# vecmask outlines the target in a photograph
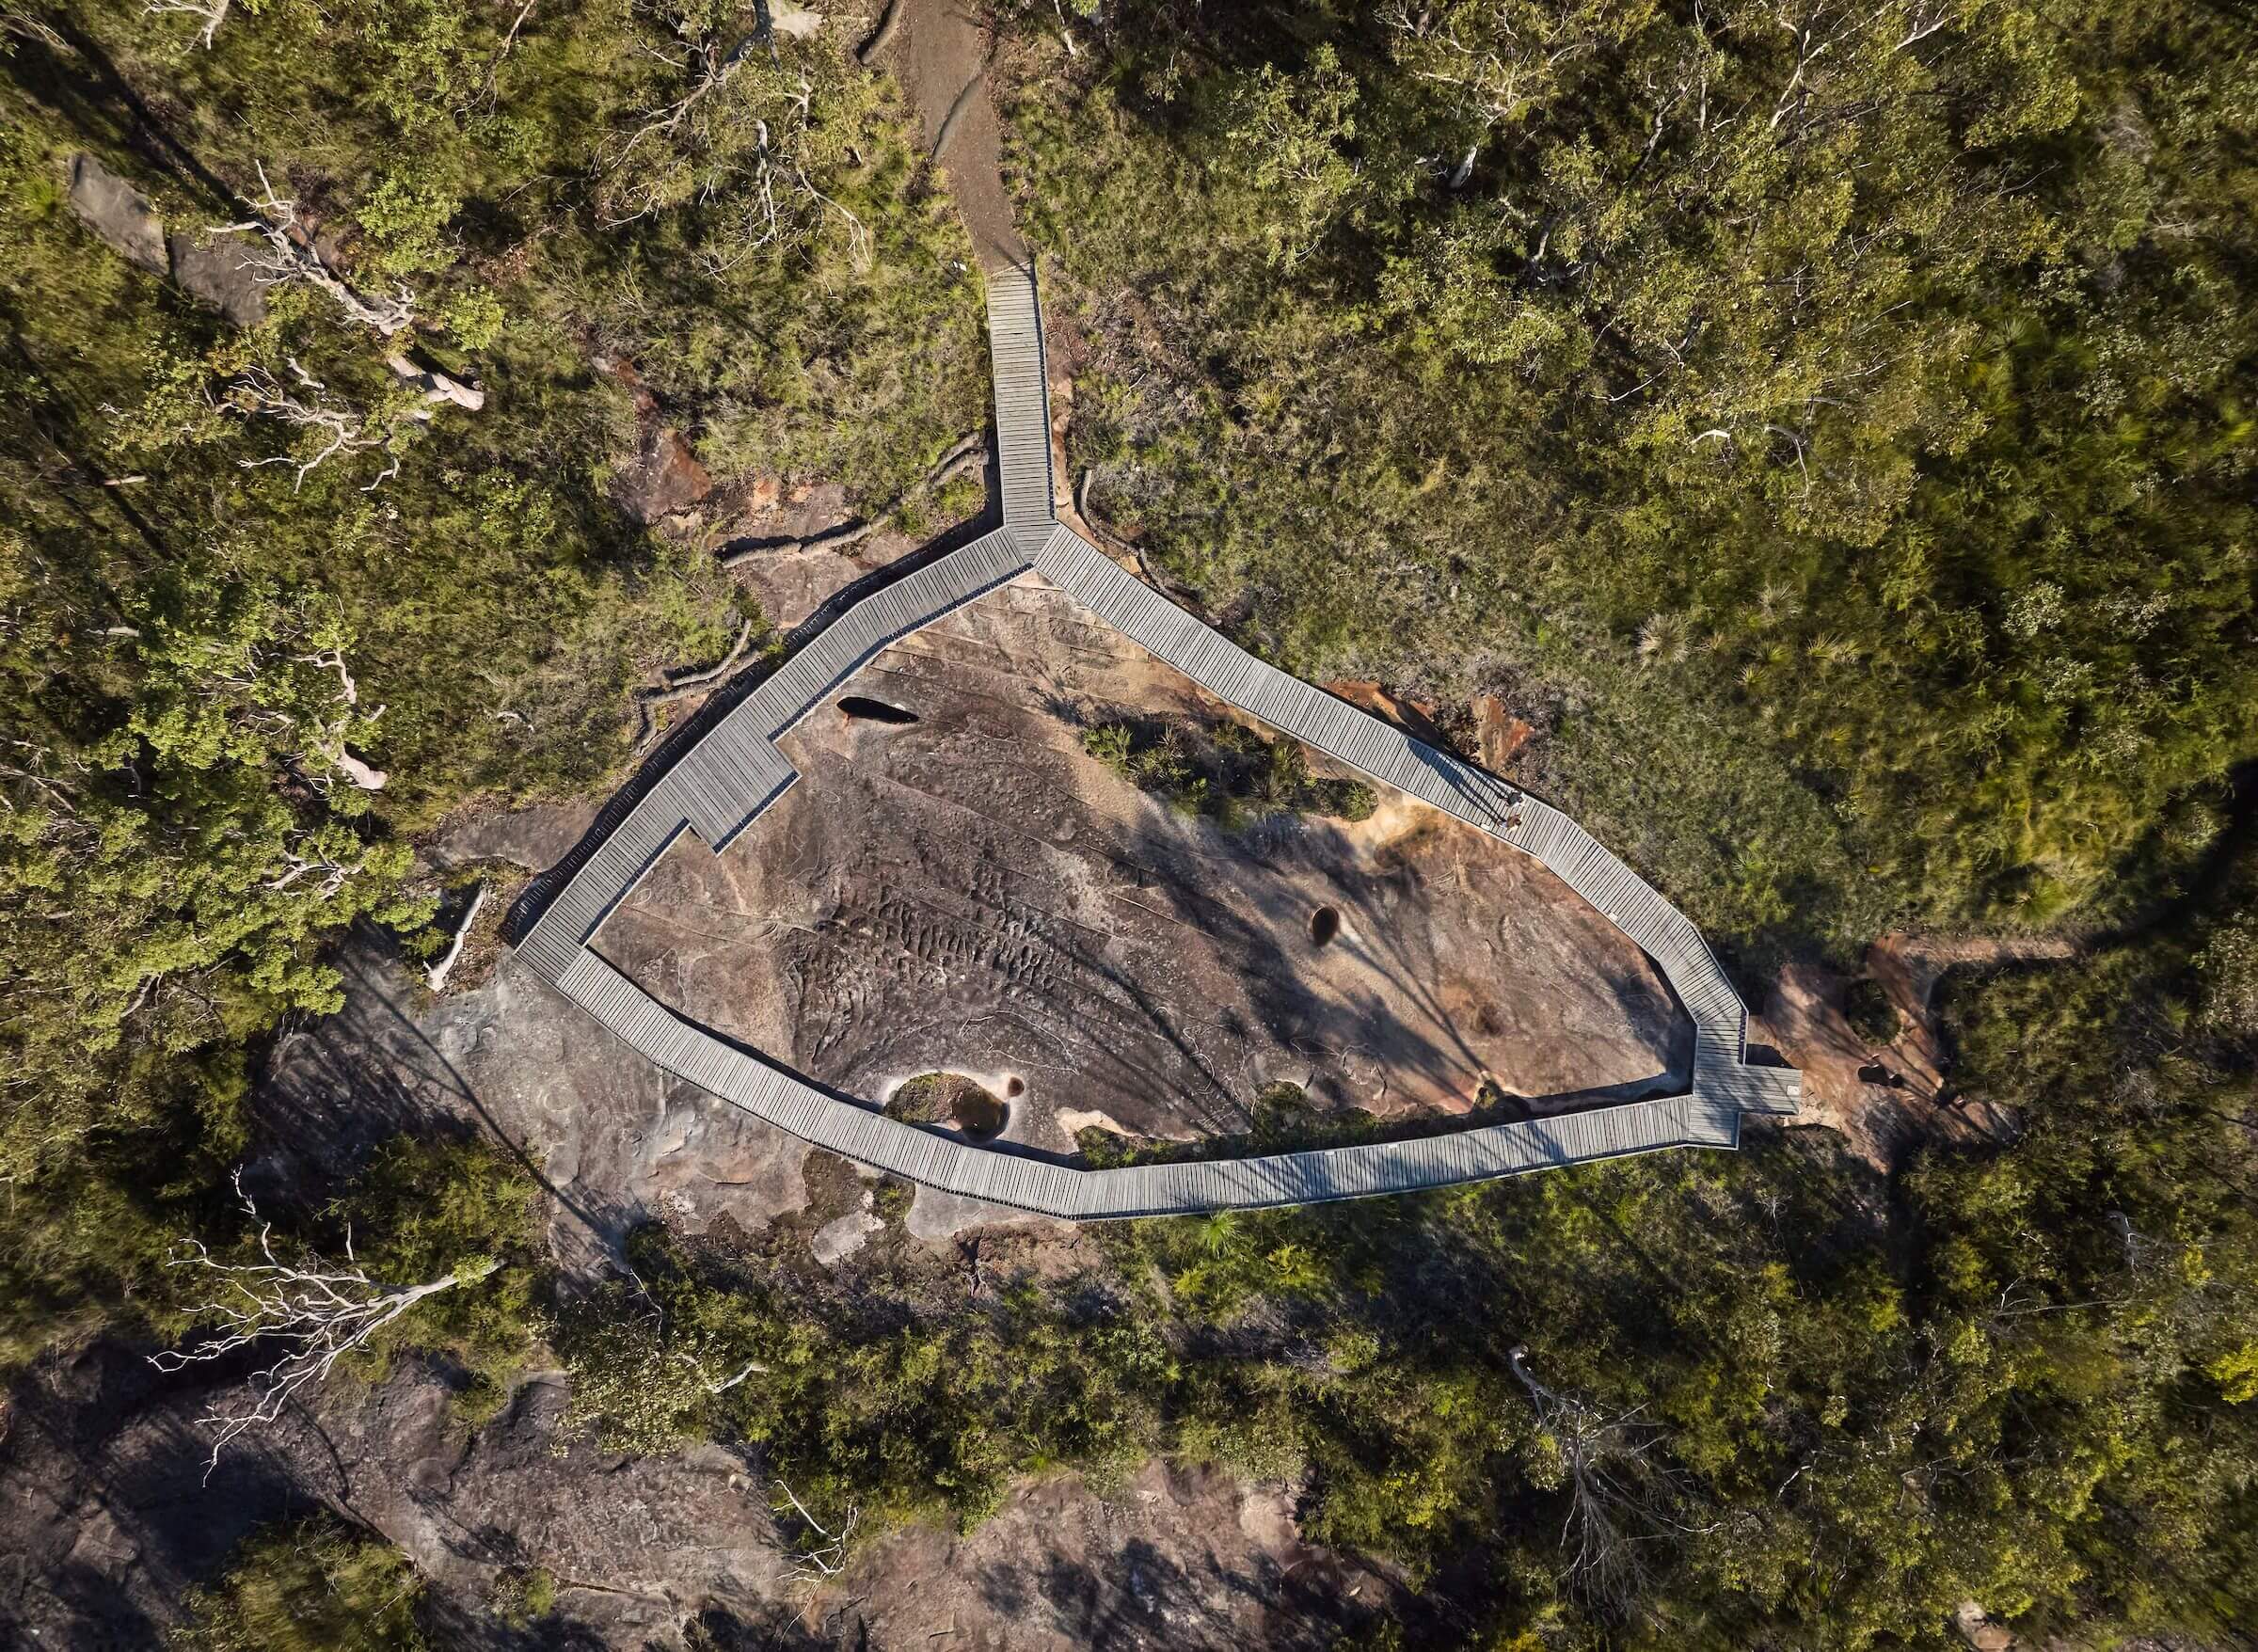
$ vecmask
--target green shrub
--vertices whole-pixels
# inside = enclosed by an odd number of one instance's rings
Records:
[[[610,1288],[564,1310],[551,1337],[571,1375],[566,1422],[573,1429],[591,1434],[602,1448],[641,1457],[663,1454],[708,1432],[712,1381],[692,1348],[670,1337],[648,1303],[620,1288]]]
[[[416,1611],[423,1587],[404,1555],[385,1542],[324,1515],[289,1527],[264,1530],[245,1540],[218,1582],[191,1590],[184,1602],[191,1622],[170,1639],[183,1652],[422,1652],[426,1643],[416,1626]]]
[[[1377,808],[1377,794],[1372,786],[1360,781],[1342,779],[1324,782],[1316,812],[1352,823],[1369,819]]]
[[[1901,1028],[1900,1015],[1882,982],[1869,976],[1853,980],[1844,992],[1843,1014],[1852,1030],[1862,1040],[1870,1045],[1883,1045],[1895,1041]]]
[[[427,1298],[386,1333],[363,1365],[372,1374],[390,1352],[409,1347],[445,1351],[470,1373],[471,1382],[453,1402],[458,1418],[471,1423],[496,1414],[537,1347],[547,1265],[537,1184],[520,1162],[498,1145],[484,1139],[422,1140],[403,1136],[383,1147],[331,1215],[350,1226],[357,1254],[373,1277],[393,1283],[428,1281],[480,1257],[497,1264],[482,1278]]]
[[[1084,731],[1081,744],[1088,755],[1124,776],[1129,775],[1134,739],[1132,731],[1126,723],[1111,723],[1098,725]]]
[[[941,1073],[928,1073],[914,1076],[898,1085],[888,1097],[883,1110],[887,1117],[913,1124],[930,1124],[946,1122],[941,1112],[948,1092],[948,1077]]]

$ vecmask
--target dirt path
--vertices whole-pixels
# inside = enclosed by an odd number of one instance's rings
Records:
[[[1030,253],[1015,226],[1000,175],[1001,125],[990,91],[987,71],[994,45],[981,23],[953,0],[898,0],[898,19],[883,48],[873,56],[896,75],[921,117],[930,152],[947,175],[952,197],[971,236],[983,270],[1027,263]]]
[[[2012,1122],[1986,1104],[1957,1101],[1948,1080],[1948,1056],[1932,1005],[1936,985],[1950,969],[2067,958],[2076,950],[2069,941],[2051,937],[1975,937],[1959,939],[1898,933],[1881,937],[1868,952],[1865,971],[1881,982],[1900,1017],[1900,1032],[1892,1043],[1868,1044],[1849,1026],[1840,1009],[1849,978],[1815,961],[1794,962],[1784,972],[1762,1013],[1751,1018],[1750,1040],[1771,1044],[1805,1074],[1804,1121],[1827,1124],[1846,1136],[1860,1157],[1886,1173],[1905,1152],[1924,1141],[1993,1139],[2010,1131]]]

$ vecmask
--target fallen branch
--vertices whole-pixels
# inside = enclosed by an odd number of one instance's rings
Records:
[[[961,440],[946,453],[920,484],[925,491],[936,491],[949,482],[985,463],[985,432],[976,432]]]
[[[943,454],[933,469],[911,488],[865,518],[852,519],[799,538],[740,539],[724,547],[717,556],[718,565],[726,570],[756,557],[799,555],[817,550],[833,551],[850,548],[869,537],[913,497],[935,491],[960,476],[986,463],[986,432],[977,432],[961,439]]]
[[[471,903],[444,957],[436,964],[427,966],[427,982],[433,993],[442,991],[451,973],[462,953],[488,894],[488,886],[483,880],[476,888]]]
[[[1163,586],[1163,582],[1145,563],[1137,547],[1108,525],[1091,517],[1089,509],[1089,496],[1094,474],[1093,470],[1086,468],[1081,473],[1075,491],[1074,509],[1077,518],[1097,538],[1136,561],[1140,574],[1157,586]]]
[[[676,1358],[690,1365],[704,1383],[708,1394],[720,1394],[737,1386],[754,1374],[767,1373],[771,1368],[756,1360],[749,1360],[735,1375],[717,1382],[708,1378],[705,1367],[696,1358],[686,1352],[677,1351]]]
[[[739,540],[724,548],[717,557],[718,565],[726,570],[758,556],[793,556],[815,550],[842,549],[861,542],[876,532],[883,517],[849,521],[801,538]]]
[[[635,747],[639,750],[658,733],[653,708],[692,697],[727,674],[746,650],[755,630],[755,620],[747,618],[732,646],[721,662],[706,670],[673,677],[664,688],[639,691],[635,703],[640,723]]]
[[[483,409],[485,398],[484,391],[464,385],[442,372],[419,368],[403,355],[396,352],[387,356],[387,365],[398,378],[421,391],[426,402],[452,405],[471,412]],[[420,420],[429,420],[428,411],[419,411],[415,416]]]
[[[306,477],[332,458],[341,455],[349,457],[386,446],[388,435],[371,430],[366,421],[349,405],[329,399],[323,385],[292,361],[300,387],[311,392],[310,400],[285,387],[262,365],[253,362],[228,385],[217,405],[224,410],[243,416],[271,418],[302,432],[316,433],[326,441],[304,460],[288,453],[254,460],[238,460],[239,467],[246,469],[286,464],[294,465],[294,491],[300,489]]]
[[[1660,1459],[1662,1432],[1640,1421],[1637,1409],[1611,1418],[1578,1397],[1554,1390],[1537,1379],[1527,1366],[1525,1346],[1509,1352],[1509,1367],[1530,1394],[1539,1427],[1559,1452],[1569,1503],[1561,1536],[1566,1585],[1581,1597],[1610,1615],[1626,1616],[1634,1609],[1652,1578],[1645,1549],[1666,1532],[1688,1532],[1672,1512],[1680,1491],[1675,1476]]]
[[[930,153],[931,160],[938,162],[945,153],[962,119],[986,86],[986,64],[984,59],[981,67],[959,92],[946,113],[935,135]]]
[[[151,0],[145,8],[146,15],[184,14],[204,20],[204,26],[198,32],[201,45],[208,50],[212,47],[217,30],[230,13],[233,0]]]
[[[787,1484],[780,1479],[774,1483],[807,1527],[824,1542],[798,1553],[787,1576],[793,1582],[817,1582],[835,1576],[844,1570],[849,1545],[861,1517],[859,1506],[851,1508],[838,1533],[833,1533],[810,1514]]]

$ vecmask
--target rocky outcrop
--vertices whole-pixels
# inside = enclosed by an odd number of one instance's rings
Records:
[[[628,1649],[680,1646],[679,1626],[697,1612],[758,1612],[784,1595],[784,1567],[763,1482],[739,1454],[705,1443],[638,1460],[604,1451],[564,1422],[568,1394],[562,1372],[532,1374],[493,1422],[471,1428],[451,1410],[452,1375],[438,1364],[411,1355],[373,1386],[341,1376],[311,1391],[272,1430],[240,1445],[205,1479],[209,1435],[197,1419],[222,1389],[156,1375],[134,1351],[104,1342],[70,1359],[51,1361],[15,1389],[8,1436],[0,1441],[0,1645],[87,1647],[162,1646],[190,1586],[210,1580],[252,1530],[325,1505],[400,1547],[447,1613],[475,1626],[508,1573],[540,1565],[556,1581],[558,1622],[572,1628],[571,1645]]]
[[[1242,1132],[1268,1087],[1291,1084],[1316,1111],[1434,1116],[1516,1095],[1539,1114],[1681,1088],[1691,1032],[1649,961],[1599,913],[1520,851],[1391,791],[1360,822],[1280,813],[1232,830],[1180,814],[1083,750],[1081,730],[1124,718],[1222,725],[1227,710],[1047,586],[1008,585],[883,652],[782,742],[802,779],[721,856],[684,839],[626,899],[602,931],[606,958],[666,1005],[842,1092],[876,1099],[920,1072],[964,1072],[1014,1098],[1004,1139],[1042,1152],[1074,1151],[1058,1112],[1101,1110],[1140,1136],[1181,1137]]]
[[[679,429],[665,421],[660,404],[630,361],[598,354],[593,363],[628,390],[633,398],[639,436],[634,456],[619,466],[613,479],[613,498],[622,509],[645,526],[654,526],[668,517],[692,510],[713,491],[712,479]]]
[[[97,237],[141,268],[172,280],[188,294],[218,310],[233,326],[259,326],[265,314],[264,290],[242,263],[240,253],[228,243],[207,243],[195,233],[168,230],[151,199],[88,154],[79,153],[71,162],[66,199],[72,213]]]
[[[101,166],[92,156],[82,153],[72,158],[66,199],[72,212],[90,231],[138,266],[161,276],[169,275],[170,262],[163,225],[150,199]]]
[[[258,326],[265,316],[265,290],[243,264],[239,249],[229,242],[204,242],[196,237],[174,230],[168,237],[172,279],[189,294],[218,310],[230,323],[242,328]]]

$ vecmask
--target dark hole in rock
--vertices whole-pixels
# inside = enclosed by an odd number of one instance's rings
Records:
[[[992,1139],[1002,1131],[1009,1118],[1009,1110],[1005,1104],[984,1090],[967,1085],[955,1098],[953,1119],[957,1128],[973,1140]]]
[[[868,697],[850,695],[837,702],[838,707],[847,718],[898,725],[914,724],[920,721],[917,715],[905,709]]]
[[[1332,942],[1340,932],[1342,922],[1338,910],[1329,906],[1317,908],[1310,919],[1309,929],[1311,938],[1315,945],[1321,947]]]
[[[1024,1093],[1026,1086],[1023,1080],[1015,1075],[1007,1080],[1006,1093],[1008,1097],[1015,1098]]]
[[[1859,1069],[1858,1077],[1861,1083],[1886,1087],[1894,1089],[1904,1088],[1906,1082],[1902,1075],[1881,1064],[1876,1063],[1864,1066]]]

